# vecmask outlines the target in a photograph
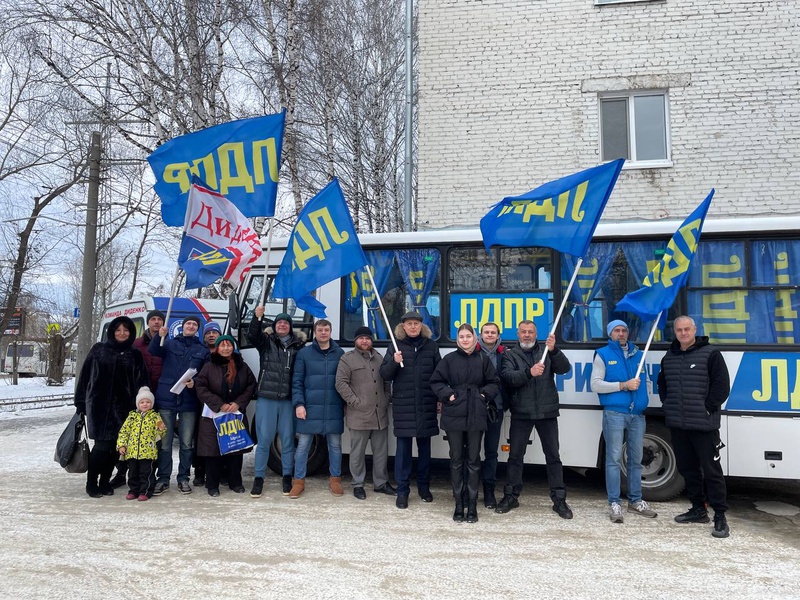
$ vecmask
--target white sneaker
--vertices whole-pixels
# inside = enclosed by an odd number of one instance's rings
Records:
[[[624,517],[620,503],[613,502],[609,507],[609,511],[610,519],[612,523],[624,523]]]
[[[654,518],[658,515],[654,510],[650,508],[648,504],[643,500],[638,501],[640,502],[634,503],[628,503],[627,510],[629,512],[637,514],[641,516],[650,518]]]

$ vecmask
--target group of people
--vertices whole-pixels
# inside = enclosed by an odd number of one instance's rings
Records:
[[[132,320],[122,316],[110,323],[106,341],[95,345],[85,361],[76,389],[76,409],[88,415],[89,435],[96,441],[91,453],[86,492],[93,497],[113,494],[114,485],[129,483],[128,499],[144,500],[169,490],[173,467],[172,440],[177,429],[180,443],[177,490],[191,494],[190,471],[195,460],[195,485],[204,485],[211,496],[218,496],[221,482],[242,494],[242,452],[220,455],[213,415],[241,411],[255,398],[255,476],[249,496],[257,498],[263,494],[270,448],[276,438],[280,443],[282,493],[294,500],[304,493],[309,451],[315,436],[324,436],[327,443],[331,494],[342,497],[342,434],[348,426],[352,493],[359,500],[366,499],[366,448],[371,444],[373,492],[394,496],[398,510],[409,508],[413,446],[417,449],[416,490],[423,503],[433,501],[430,485],[431,439],[443,430],[448,443],[455,522],[478,522],[478,491],[482,482],[484,506],[503,515],[519,506],[524,459],[534,428],[542,446],[553,509],[561,518],[571,519],[559,447],[559,399],[555,376],[568,373],[571,367],[552,334],[539,343],[535,324],[525,319],[518,324],[516,347],[504,347],[496,323],[484,323],[479,334],[468,323],[458,327],[456,351],[443,356],[419,312],[405,312],[395,330],[396,345],[381,355],[373,346],[374,334],[367,326],[356,329],[353,351],[345,353],[333,338],[330,321],[316,320],[310,345],[285,313],[265,322],[263,306],[258,306],[246,334],[261,358],[257,379],[238,353],[234,339],[221,333],[216,323],[206,324],[201,342],[199,318],[187,316],[179,336],[169,340],[162,313],[151,310],[143,336],[137,340]],[[721,354],[700,336],[691,318],[683,316],[673,321],[676,338],[662,360],[658,389],[680,472],[685,479],[692,508],[674,519],[681,523],[708,523],[707,500],[715,511],[713,536],[728,537],[725,482],[719,460],[720,410],[729,393],[728,372]],[[624,522],[620,497],[623,444],[627,440],[627,512],[653,519],[657,514],[642,498],[641,465],[648,394],[640,365],[641,351],[628,340],[628,326],[619,320],[608,323],[608,344],[595,353],[591,383],[602,404],[609,514],[612,522]],[[497,463],[503,412],[511,411],[508,464],[502,498],[496,499]],[[396,446],[393,487],[388,474],[389,402]],[[118,455],[128,467],[110,479]]]

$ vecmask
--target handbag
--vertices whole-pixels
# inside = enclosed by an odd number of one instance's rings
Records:
[[[57,442],[54,458],[68,473],[84,473],[88,470],[89,448],[86,430],[85,415],[76,413],[72,418]]]
[[[217,439],[221,455],[245,450],[253,447],[254,444],[248,433],[243,421],[243,415],[239,411],[232,413],[221,413],[214,417],[213,420],[217,433]]]

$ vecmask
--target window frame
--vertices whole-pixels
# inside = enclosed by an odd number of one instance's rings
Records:
[[[645,90],[633,90],[613,92],[603,92],[598,95],[598,152],[602,161],[613,160],[621,157],[606,157],[603,153],[604,134],[603,129],[603,101],[625,99],[627,104],[628,145],[632,157],[623,164],[623,170],[634,169],[668,168],[673,166],[670,129],[671,123],[669,105],[669,93],[667,89],[656,88]],[[636,160],[636,151],[635,97],[662,96],[664,101],[664,117],[666,158],[653,160]]]

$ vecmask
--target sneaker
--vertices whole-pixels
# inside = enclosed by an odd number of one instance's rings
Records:
[[[149,500],[149,497],[145,494],[140,494],[138,497],[138,501],[140,501],[140,502]]]
[[[643,499],[635,503],[628,503],[627,512],[637,514],[644,517],[653,518],[657,517],[657,513],[652,509],[649,506]]]
[[[566,519],[573,519],[573,514],[570,508],[564,499],[556,499],[553,505],[553,509],[561,518]]]
[[[153,496],[157,496],[161,495],[169,490],[169,482],[160,482],[156,484],[156,485],[153,491]]]
[[[384,494],[390,496],[397,496],[397,490],[388,482],[378,487],[374,487],[374,492],[377,493]]]
[[[250,497],[254,498],[258,498],[262,496],[264,480],[264,478],[260,477],[255,477],[252,488],[250,493]]]
[[[292,475],[282,475],[282,495],[287,496],[290,494],[292,487]]]
[[[178,489],[181,493],[186,495],[191,494],[193,490],[188,481],[181,481],[183,482],[178,482]]]
[[[730,529],[727,523],[726,517],[724,512],[716,512],[714,516],[714,528],[712,531],[712,536],[716,538],[725,538],[729,537],[730,533]]]
[[[134,492],[129,492],[126,496],[126,500],[133,500],[137,498],[137,494],[133,493]]]
[[[496,507],[495,512],[501,514],[507,513],[511,510],[519,507],[519,503],[517,498],[509,494],[505,494],[502,498]]]
[[[609,505],[609,511],[610,519],[612,523],[624,523],[624,517],[620,503],[615,502]]]
[[[688,511],[674,517],[674,521],[678,523],[709,523],[710,521],[707,510],[703,507],[693,507]]]

